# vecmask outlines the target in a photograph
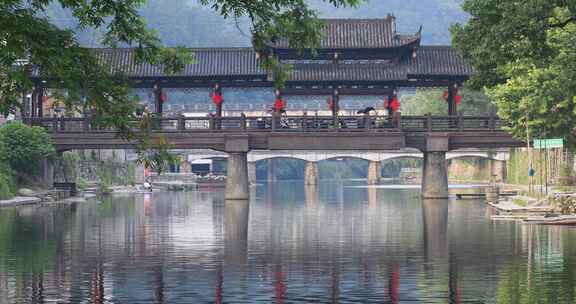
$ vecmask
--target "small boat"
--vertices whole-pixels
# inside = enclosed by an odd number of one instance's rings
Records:
[[[529,217],[524,220],[524,223],[528,224],[547,225],[571,225],[576,226],[576,216],[568,215],[560,215],[558,216],[537,216]]]

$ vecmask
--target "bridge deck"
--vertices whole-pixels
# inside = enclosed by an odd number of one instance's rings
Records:
[[[151,125],[153,140],[164,139],[178,149],[202,149],[227,150],[227,138],[240,137],[248,139],[249,149],[278,150],[394,150],[406,148],[424,149],[426,135],[445,136],[449,138],[449,149],[472,148],[496,148],[520,146],[524,143],[513,138],[503,130],[502,122],[493,116],[406,116],[393,118],[377,116],[313,116],[221,117],[177,117],[152,118]],[[136,143],[119,137],[116,131],[100,127],[97,123],[86,118],[42,118],[30,121],[31,124],[45,127],[50,133],[58,150],[85,149],[133,148]]]

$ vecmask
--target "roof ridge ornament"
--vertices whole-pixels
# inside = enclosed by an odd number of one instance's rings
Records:
[[[386,19],[391,25],[391,32],[395,35],[397,34],[396,21],[396,17],[392,14],[388,13]]]

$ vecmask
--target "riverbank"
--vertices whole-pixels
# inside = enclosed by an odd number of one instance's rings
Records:
[[[18,195],[10,199],[4,200],[0,200],[0,208],[7,207],[13,207],[39,204],[69,202],[79,202],[97,198],[98,187],[91,187],[81,190],[76,196],[72,196],[69,190],[57,190],[59,189],[50,190],[40,189],[42,190],[21,189],[18,191]],[[111,191],[108,195],[121,194],[132,194],[149,192],[137,186],[113,186],[108,189]]]
[[[510,185],[506,185],[507,188],[514,187],[519,191],[519,195],[509,197],[501,198],[494,202],[488,202],[489,205],[497,211],[497,215],[492,215],[492,220],[520,220],[527,224],[550,225],[576,225],[576,189],[569,187],[570,191],[566,192],[566,187],[551,187],[548,195],[544,196],[539,193],[529,193],[527,186]]]
[[[23,189],[18,190],[18,195],[12,198],[5,200],[0,200],[0,208],[5,207],[9,207],[29,205],[43,203],[62,201],[71,197],[71,194],[69,190],[60,190],[56,189],[52,190],[32,190],[23,188]]]

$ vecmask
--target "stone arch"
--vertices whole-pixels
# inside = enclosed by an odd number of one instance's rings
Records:
[[[249,153],[248,156],[248,161],[251,162],[257,162],[265,160],[276,159],[293,159],[303,161],[315,161],[311,159],[302,155],[294,154],[276,154],[272,153],[262,154],[253,154]]]
[[[271,157],[262,157],[254,159],[249,159],[249,164],[253,164],[254,172],[253,180],[261,179],[260,180],[264,179],[270,182],[280,180],[299,180],[304,178],[307,161],[301,158],[284,155],[278,155]],[[279,165],[285,168],[289,167],[292,170],[286,171],[286,170],[278,172]],[[284,162],[280,164],[276,160],[284,160]]]
[[[369,162],[372,160],[364,157],[348,155],[343,155],[341,156],[333,156],[318,160],[318,162],[325,161],[332,161],[340,159],[351,159],[360,160],[364,161]]]
[[[411,159],[423,159],[423,154],[417,153],[412,153],[408,154],[403,154],[387,155],[381,159],[382,162],[391,160],[406,159],[406,158]]]
[[[229,157],[226,155],[198,155],[188,154],[187,157],[187,161],[191,163],[191,162],[199,160],[207,160],[222,159],[226,159]]]
[[[454,160],[470,158],[471,159],[479,159],[492,160],[496,160],[495,157],[490,156],[486,153],[447,153],[446,158],[448,160]]]
[[[418,160],[422,162],[424,158],[422,153],[410,153],[408,154],[402,154],[390,155],[383,160],[381,164],[382,169],[382,173],[384,177],[393,178],[401,178],[402,174],[407,168],[400,165],[393,161],[404,160]],[[422,164],[417,167],[407,167],[413,169],[417,169],[417,172],[421,172]]]

